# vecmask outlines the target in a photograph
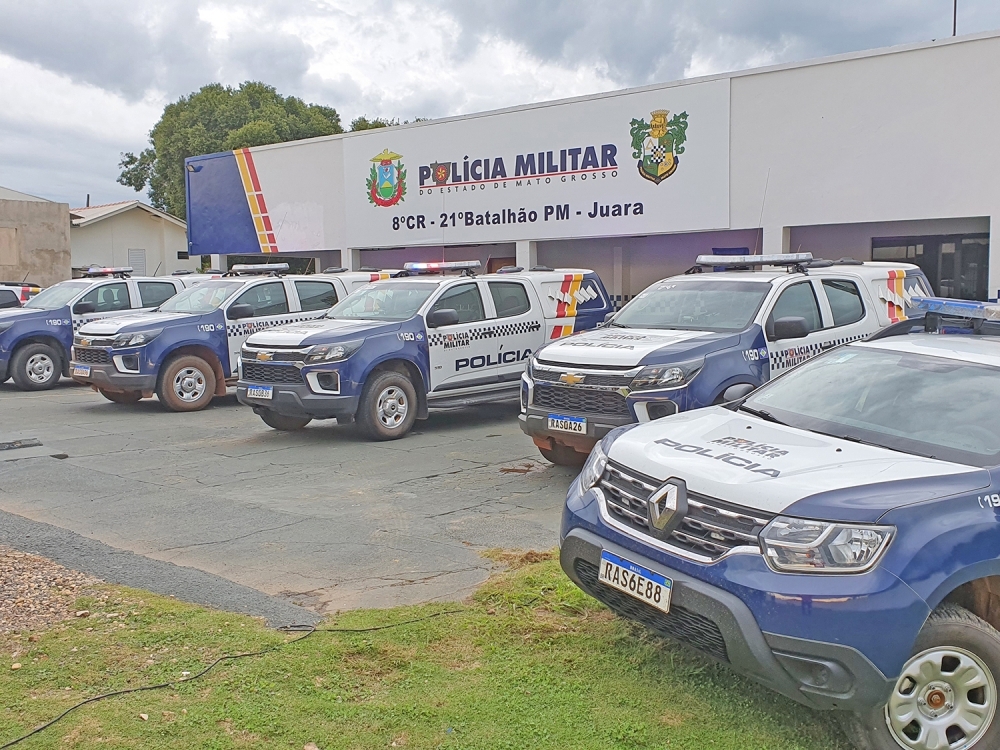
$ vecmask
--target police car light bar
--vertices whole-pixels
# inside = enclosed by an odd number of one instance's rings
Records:
[[[235,273],[255,274],[256,273],[276,273],[287,272],[290,267],[288,263],[271,263],[269,264],[239,264],[232,266],[231,271]]]
[[[101,276],[115,276],[133,273],[133,267],[91,267],[82,271],[84,276],[94,277]]]
[[[762,255],[725,256],[721,255],[698,255],[695,263],[700,266],[713,266],[730,268],[762,265],[783,266],[791,266],[810,263],[813,259],[812,253],[797,253]]]
[[[473,270],[481,268],[482,264],[479,260],[470,260],[466,261],[419,262],[410,262],[404,263],[403,270],[410,271],[436,271],[459,270]]]
[[[944,298],[933,298],[913,297],[912,302],[915,307],[926,312],[959,318],[1000,321],[1000,304]]]

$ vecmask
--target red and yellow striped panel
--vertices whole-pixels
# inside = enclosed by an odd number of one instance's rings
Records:
[[[555,339],[571,335],[574,331],[574,322],[567,325],[554,325],[552,331],[550,338]]]
[[[900,301],[904,299],[904,282],[906,271],[901,270],[890,270],[888,273],[888,290],[896,299]],[[906,319],[905,309],[893,301],[887,301],[887,311],[888,317],[891,323],[895,323]]]
[[[249,148],[242,148],[234,151],[250,210],[259,242],[261,253],[278,253],[278,247],[254,164],[252,154]]]
[[[387,272],[381,272],[377,273],[370,273],[370,281],[373,282],[380,280],[390,279],[391,275]]]
[[[567,274],[564,278],[563,282],[560,288],[562,295],[570,297],[570,302],[557,301],[556,317],[576,317],[577,301],[574,295],[580,290],[584,276],[583,274]]]

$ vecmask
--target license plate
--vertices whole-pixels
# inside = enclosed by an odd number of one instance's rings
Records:
[[[85,377],[89,377],[91,373],[91,368],[89,366],[75,365],[72,373],[74,376]]]
[[[586,434],[587,430],[587,420],[583,418],[554,414],[549,414],[547,419],[548,429],[553,430],[582,434]]]
[[[611,553],[602,550],[599,577],[600,581],[664,612],[668,612],[672,587],[671,579]]]
[[[247,396],[251,398],[267,399],[270,400],[273,396],[273,386],[248,386],[247,391]]]

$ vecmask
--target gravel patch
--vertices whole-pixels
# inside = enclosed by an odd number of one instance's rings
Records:
[[[99,580],[86,574],[71,570],[42,557],[17,551],[0,545],[0,635],[43,629],[55,623],[74,616],[74,603],[78,597],[88,592]]]

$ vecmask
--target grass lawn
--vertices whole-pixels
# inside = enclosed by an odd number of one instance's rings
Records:
[[[652,748],[674,750],[850,750],[831,716],[806,710],[677,645],[651,637],[582,594],[549,558],[534,563],[512,558],[513,569],[492,579],[468,603],[345,612],[319,626],[361,628],[399,622],[454,608],[459,612],[388,630],[362,634],[319,633],[267,655],[222,664],[204,678],[170,688],[124,696],[85,706],[18,748],[303,748],[312,742],[321,750],[375,748]],[[103,585],[96,595],[77,602],[92,615],[67,621],[29,641],[27,634],[2,642],[6,663],[0,663],[0,746],[86,697],[111,690],[179,679],[187,672],[194,674],[220,655],[262,649],[299,636],[270,631],[253,619],[205,609],[135,590]]]

